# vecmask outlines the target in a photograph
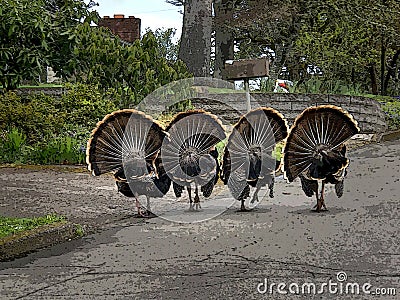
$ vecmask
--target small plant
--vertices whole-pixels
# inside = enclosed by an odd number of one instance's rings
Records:
[[[39,145],[33,148],[33,153],[32,157],[34,163],[45,164],[82,164],[85,159],[85,153],[81,143],[76,139],[72,137],[68,136],[64,137],[63,136],[59,137],[55,137],[51,139],[47,142]]]
[[[16,128],[12,128],[12,129],[5,133],[5,137],[3,137],[2,142],[0,138],[0,161],[9,162],[15,162],[21,160],[21,155],[24,151],[24,147],[26,146],[26,135],[21,131]]]
[[[85,232],[83,227],[81,226],[83,225],[77,224],[75,226],[75,231],[76,235],[80,237],[84,236]]]
[[[280,161],[282,156],[282,151],[284,146],[284,142],[282,141],[278,143],[275,146],[275,148],[272,154],[272,158],[273,157],[278,161]]]

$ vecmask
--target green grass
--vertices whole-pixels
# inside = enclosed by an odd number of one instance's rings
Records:
[[[29,230],[45,225],[53,224],[53,223],[65,221],[64,217],[53,215],[46,215],[46,216],[34,218],[16,218],[0,217],[0,239],[10,235]]]

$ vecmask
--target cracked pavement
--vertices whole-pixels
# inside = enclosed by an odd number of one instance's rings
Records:
[[[350,151],[351,162],[345,184],[345,195],[339,200],[331,190],[326,196],[327,212],[315,213],[310,210],[314,203],[314,198],[307,198],[302,192],[298,180],[290,185],[279,179],[276,184],[274,199],[262,199],[260,207],[250,212],[237,212],[239,202],[222,214],[205,222],[195,223],[178,223],[158,218],[144,220],[133,217],[134,204],[115,192],[112,177],[91,178],[87,173],[67,173],[55,170],[0,169],[0,194],[2,215],[32,215],[53,212],[65,215],[71,220],[92,225],[99,229],[81,239],[58,245],[10,262],[0,263],[0,299],[255,299],[369,299],[397,299],[400,292],[400,276],[399,217],[400,140],[381,144],[373,144]],[[346,272],[347,282],[370,283],[372,287],[397,288],[397,296],[383,296],[342,294],[302,295],[260,294],[256,287],[267,278],[270,283],[297,283],[312,282],[319,285],[330,280],[337,281],[337,272]]]

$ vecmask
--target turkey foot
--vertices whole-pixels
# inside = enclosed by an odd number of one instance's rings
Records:
[[[200,200],[199,196],[197,194],[194,198],[194,208],[195,210],[199,210],[201,209]]]
[[[152,212],[142,207],[141,208],[140,217],[147,218],[152,218],[157,216]]]
[[[323,207],[325,211],[328,211],[324,202],[324,199],[320,198],[322,199],[317,199],[317,204],[312,208],[315,209],[316,212],[320,212],[322,207]]]
[[[195,189],[195,193],[194,202],[195,210],[197,211],[201,209],[200,203],[200,199],[198,193],[198,186],[196,185]]]
[[[239,211],[240,212],[247,212],[251,211],[251,209],[247,209],[244,204],[244,200],[242,200],[241,203],[241,207]]]
[[[258,195],[256,194],[254,194],[252,199],[250,203],[254,204],[252,203],[256,202],[259,202]]]

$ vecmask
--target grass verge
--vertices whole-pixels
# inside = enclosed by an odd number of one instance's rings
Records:
[[[32,218],[18,218],[0,217],[0,239],[1,239],[10,235],[37,228],[41,226],[52,224],[57,222],[61,222],[65,221],[65,217],[54,215],[45,215],[47,216]]]

